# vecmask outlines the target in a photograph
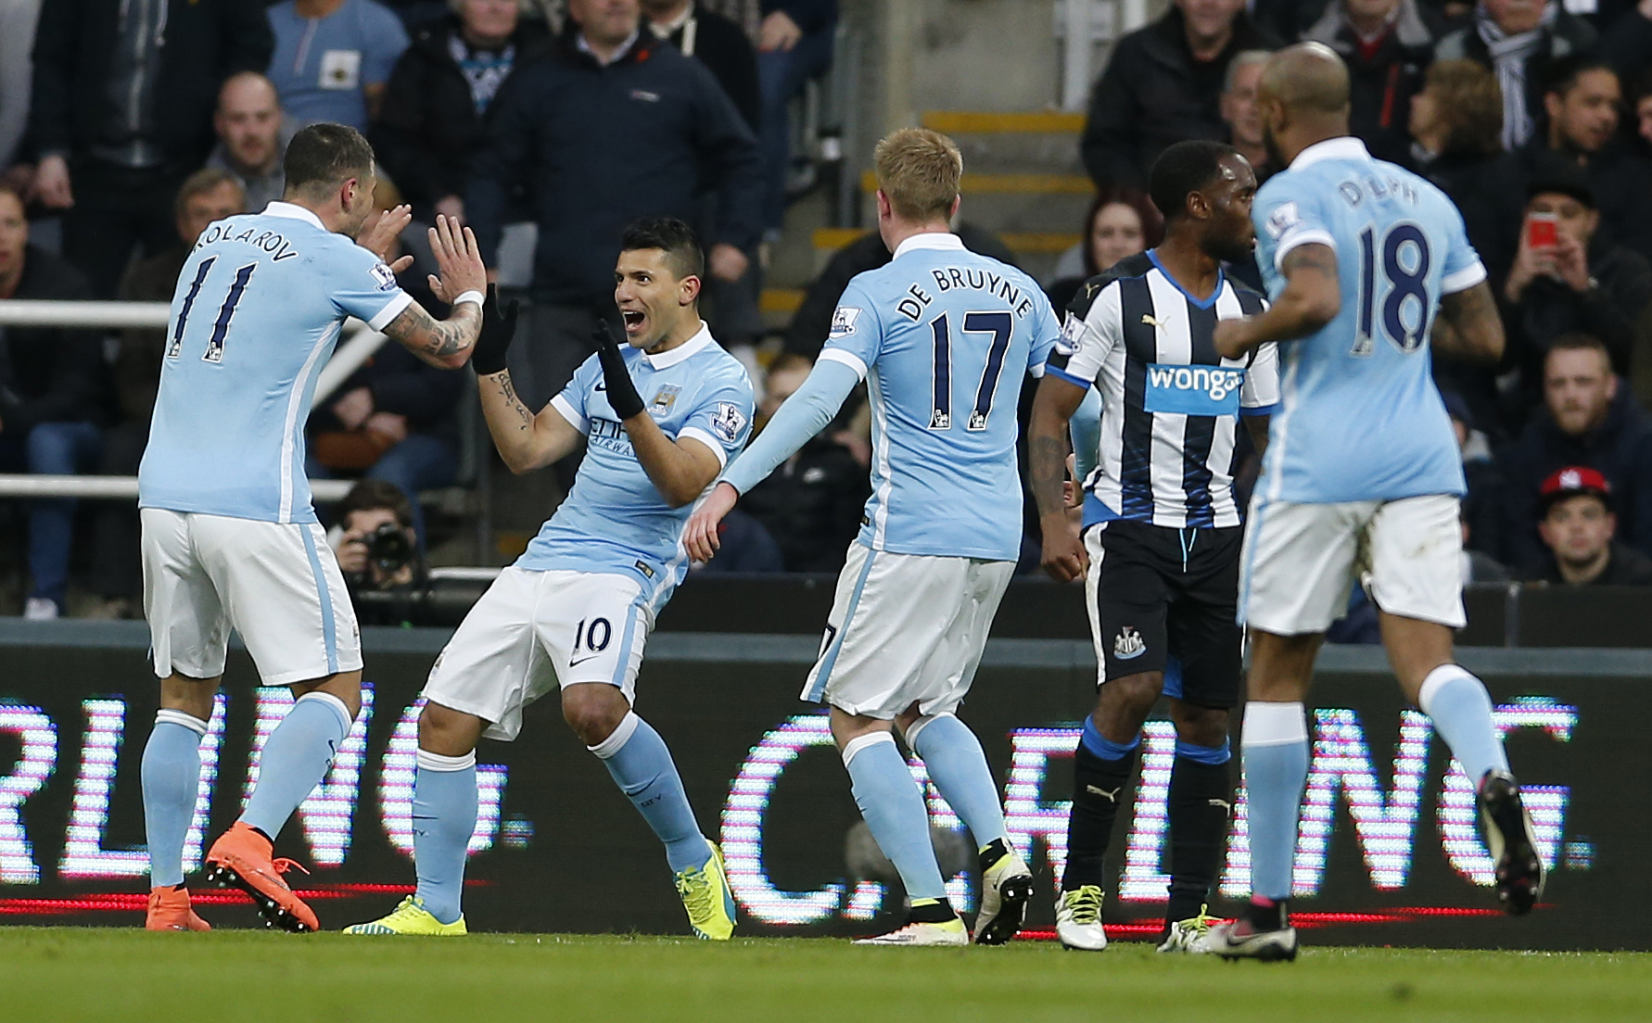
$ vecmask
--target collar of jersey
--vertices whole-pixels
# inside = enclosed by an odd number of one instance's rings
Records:
[[[277,200],[269,203],[263,211],[263,215],[299,220],[306,222],[321,230],[326,230],[325,226],[316,214],[306,208],[293,204]]]
[[[702,320],[698,331],[681,345],[658,355],[643,353],[643,357],[652,369],[661,370],[682,362],[711,344],[713,340],[708,327]]]
[[[1190,304],[1202,310],[1211,308],[1220,296],[1225,284],[1225,271],[1219,264],[1217,279],[1211,295],[1201,300],[1185,288],[1161,262],[1155,249],[1149,249],[1147,255],[1152,263],[1160,272],[1163,277],[1182,294]]]
[[[963,250],[965,247],[961,239],[955,234],[947,232],[924,232],[910,236],[899,244],[891,257],[897,259],[905,252],[918,250]]]
[[[1302,150],[1289,166],[1291,170],[1300,170],[1320,161],[1335,159],[1370,159],[1369,153],[1362,141],[1355,137],[1344,136],[1318,142]]]

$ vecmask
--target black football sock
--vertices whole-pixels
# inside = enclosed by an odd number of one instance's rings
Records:
[[[1221,866],[1233,795],[1226,743],[1219,750],[1178,741],[1168,792],[1169,870],[1171,877],[1166,915],[1167,923],[1198,916],[1209,899]]]
[[[1091,721],[1086,718],[1085,729],[1074,756],[1074,786],[1068,833],[1068,857],[1062,881],[1062,891],[1073,891],[1084,885],[1104,886],[1104,858],[1119,807],[1129,796],[1129,783],[1137,758],[1139,740],[1127,747],[1106,740],[1095,729]]]

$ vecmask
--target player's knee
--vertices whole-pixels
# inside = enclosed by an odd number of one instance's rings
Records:
[[[1206,747],[1220,747],[1229,736],[1230,712],[1224,708],[1202,706],[1177,700],[1171,703],[1171,717],[1178,738],[1185,742]]]
[[[582,743],[589,747],[598,745],[614,732],[629,710],[629,705],[618,688],[603,683],[582,683],[567,687],[562,693],[562,707],[564,719]]]
[[[1100,724],[1115,723],[1126,726],[1133,725],[1138,729],[1160,694],[1163,684],[1163,672],[1146,672],[1108,680],[1103,687],[1098,705]]]
[[[419,748],[444,756],[462,756],[474,750],[484,724],[475,716],[428,701],[419,717]]]

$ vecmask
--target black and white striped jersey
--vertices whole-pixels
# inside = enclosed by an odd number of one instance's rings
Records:
[[[1094,469],[1087,475],[1085,523],[1121,518],[1169,527],[1240,525],[1240,511],[1233,495],[1236,437],[1240,415],[1270,415],[1280,398],[1277,345],[1268,342],[1238,361],[1219,357],[1212,336],[1217,320],[1259,313],[1267,306],[1262,295],[1221,275],[1209,300],[1198,301],[1180,287],[1151,250],[1125,260],[1081,286],[1068,307],[1061,338],[1047,363],[1047,371],[1082,387],[1096,386],[1102,401],[1099,447]]]

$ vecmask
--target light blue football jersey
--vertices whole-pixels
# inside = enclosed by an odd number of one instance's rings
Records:
[[[1436,186],[1398,166],[1372,158],[1359,140],[1345,136],[1311,146],[1261,188],[1253,205],[1260,263],[1272,298],[1286,286],[1279,268],[1286,254],[1300,244],[1319,243],[1335,249],[1342,305],[1336,318],[1312,336],[1280,345],[1281,410],[1273,419],[1257,493],[1267,499],[1309,503],[1399,499],[1430,494],[1462,494],[1465,488],[1459,448],[1431,373],[1429,331],[1441,297],[1479,284],[1487,275],[1467,238],[1460,212]]]
[[[680,539],[693,505],[671,509],[646,473],[607,398],[601,366],[594,354],[579,367],[567,387],[551,401],[559,414],[588,437],[588,446],[570,492],[515,564],[523,569],[625,574],[636,579],[656,612],[686,574],[688,557]],[[716,343],[705,325],[681,346],[656,356],[627,345],[624,352],[632,379],[652,418],[668,437],[697,439],[712,450],[724,466],[747,442],[753,410],[753,389],[744,367]]]
[[[328,231],[310,210],[276,201],[261,213],[235,216],[213,223],[202,233],[181,272],[171,306],[168,338],[148,443],[139,471],[139,506],[286,523],[316,522],[305,467],[304,431],[320,369],[332,354],[345,317],[354,315],[380,330],[413,301],[378,257],[346,236]]]
[[[1041,373],[1061,326],[1040,286],[1020,270],[966,249],[955,234],[923,233],[902,242],[887,265],[855,276],[841,296],[821,358],[844,362],[866,378],[872,419],[871,489],[859,541],[871,549],[910,554],[1016,560],[1020,551],[1023,499],[1016,454],[1017,409],[1024,373]]]

